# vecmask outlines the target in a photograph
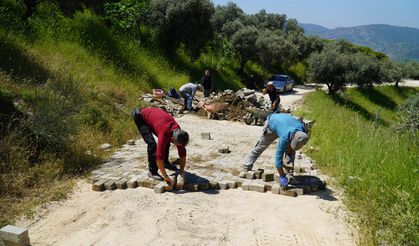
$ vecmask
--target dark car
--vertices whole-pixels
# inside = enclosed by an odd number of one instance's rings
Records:
[[[266,83],[266,84],[269,82],[273,82],[273,84],[277,91],[280,92],[292,91],[294,86],[294,81],[290,76],[286,75],[278,74],[274,74],[276,75],[272,75]]]

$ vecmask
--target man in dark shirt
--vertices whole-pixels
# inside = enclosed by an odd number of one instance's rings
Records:
[[[280,98],[279,94],[273,84],[273,82],[268,82],[266,90],[267,94],[268,93],[271,103],[271,108],[273,112],[277,111],[280,103]]]
[[[205,74],[204,75],[201,79],[201,84],[204,88],[204,95],[205,97],[209,97],[209,96],[212,91],[212,83],[209,70],[205,70]]]
[[[142,108],[132,110],[132,116],[139,131],[147,145],[147,149],[149,166],[149,177],[160,181],[162,178],[158,173],[159,169],[164,179],[170,186],[174,183],[168,176],[166,172],[165,167],[171,170],[177,170],[176,166],[170,163],[168,159],[170,143],[176,144],[180,160],[180,176],[183,183],[184,177],[184,169],[186,161],[186,151],[185,147],[189,141],[189,137],[188,133],[180,129],[180,127],[171,115],[159,108]],[[158,140],[156,144],[153,134],[157,136]]]

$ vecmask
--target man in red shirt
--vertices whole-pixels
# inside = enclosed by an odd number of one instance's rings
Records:
[[[157,171],[160,170],[164,180],[172,186],[173,182],[167,175],[165,168],[172,170],[177,170],[176,166],[170,163],[168,159],[169,153],[170,143],[176,144],[180,160],[180,176],[183,183],[184,177],[184,169],[186,161],[186,151],[185,147],[189,141],[189,137],[188,133],[180,129],[180,127],[171,115],[159,108],[143,108],[139,109],[134,109],[131,114],[140,133],[147,144],[147,148],[149,167],[149,177],[158,180],[162,180],[162,178]],[[157,136],[158,140],[156,144],[153,134]]]

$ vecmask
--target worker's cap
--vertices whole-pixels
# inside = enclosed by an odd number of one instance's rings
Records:
[[[274,82],[270,81],[266,84],[269,85],[273,85],[273,83]]]
[[[291,142],[291,148],[296,151],[297,150],[299,150],[302,146],[306,144],[309,138],[309,136],[304,132],[302,131],[298,131],[294,133],[294,136]]]

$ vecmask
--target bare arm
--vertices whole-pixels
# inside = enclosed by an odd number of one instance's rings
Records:
[[[164,163],[163,160],[156,160],[157,166],[161,173],[163,177],[164,178],[168,177],[168,176],[164,167]]]
[[[281,168],[277,168],[278,172],[280,176],[284,176],[285,174],[284,169],[283,171],[283,167],[279,167]]]
[[[186,162],[186,157],[180,157],[179,162],[180,160],[180,175],[183,175],[184,174],[184,170]]]

